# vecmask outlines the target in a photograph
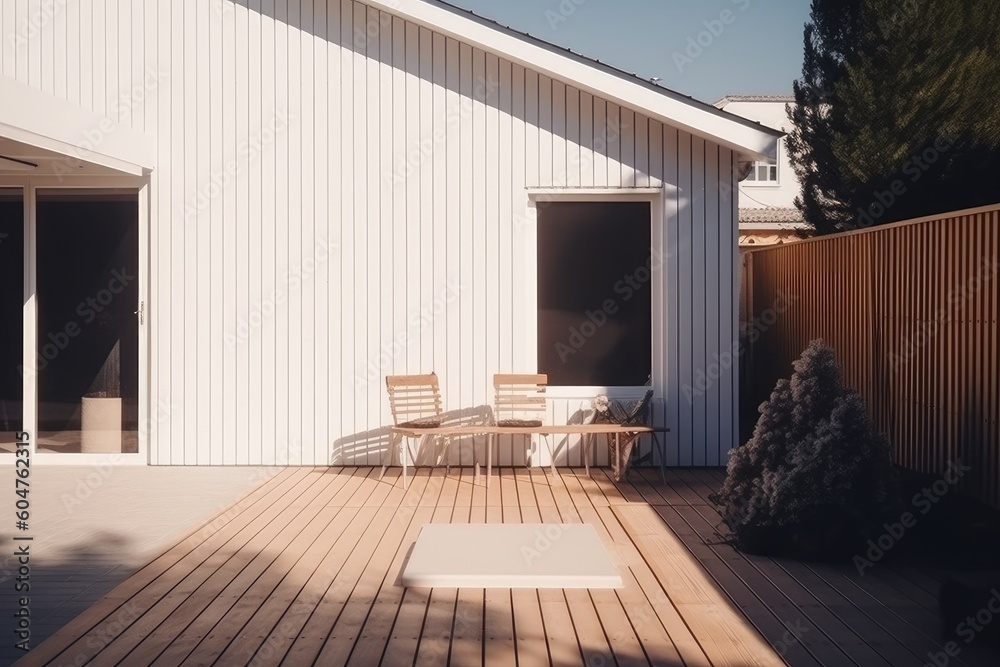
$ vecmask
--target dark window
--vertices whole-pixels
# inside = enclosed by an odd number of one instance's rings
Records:
[[[651,211],[649,202],[545,202],[538,205],[538,352],[539,372],[547,374],[551,386],[643,386],[649,381],[652,366]]]

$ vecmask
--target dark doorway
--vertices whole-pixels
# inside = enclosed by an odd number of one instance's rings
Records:
[[[138,398],[138,261],[138,204],[136,196],[84,193],[42,192],[37,200],[38,394],[38,451],[75,452],[137,452]]]
[[[23,430],[23,364],[24,262],[24,209],[23,192],[19,189],[0,189],[0,286],[0,381],[0,452],[15,452],[16,434]]]

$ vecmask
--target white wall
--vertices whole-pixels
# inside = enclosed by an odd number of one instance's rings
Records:
[[[488,404],[493,373],[534,371],[534,221],[527,188],[663,188],[662,215],[654,234],[670,257],[656,292],[664,296],[654,315],[655,387],[668,404],[658,417],[669,426],[670,463],[718,465],[736,439],[736,384],[727,355],[736,333],[733,153],[506,61],[348,0],[251,0],[248,7],[221,0],[79,0],[45,9],[38,0],[19,0],[0,7],[0,73],[154,135],[158,141],[158,167],[151,176],[151,405],[170,406],[149,438],[153,464],[377,464],[378,451],[363,440],[384,442],[389,416],[383,376],[434,370],[440,375],[447,409]],[[566,419],[592,391],[553,400],[553,420]],[[581,464],[576,447],[558,462]],[[12,40],[26,19],[39,26]]]
[[[745,208],[762,208],[769,206],[793,208],[795,197],[799,195],[801,188],[795,173],[788,159],[785,138],[779,141],[777,164],[778,164],[778,184],[757,184],[746,181],[740,183],[740,207]],[[792,130],[792,124],[786,113],[786,102],[763,102],[733,101],[721,107],[726,111],[761,123],[766,126],[788,132]]]

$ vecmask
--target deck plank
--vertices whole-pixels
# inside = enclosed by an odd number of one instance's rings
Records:
[[[851,664],[851,660],[826,636],[802,609],[814,605],[815,600],[799,587],[780,587],[781,579],[774,580],[760,572],[752,563],[769,563],[768,559],[744,556],[727,544],[719,542],[714,527],[690,506],[674,508],[657,508],[658,512],[692,553],[696,555],[708,572],[765,637],[793,664]],[[799,603],[794,600],[794,591],[800,591]]]
[[[346,664],[350,659],[362,664],[366,659],[381,657],[385,642],[384,638],[394,622],[401,598],[401,587],[398,580],[407,551],[419,532],[419,526],[413,526],[413,513],[401,512],[394,505],[385,505],[379,510],[389,513],[392,518],[362,573],[317,660],[319,664]],[[442,483],[442,492],[447,488],[457,489],[457,483],[449,486],[446,479]],[[429,485],[424,492],[434,494],[434,488]],[[442,506],[446,506],[443,498],[439,497]]]
[[[603,641],[599,643],[599,652],[588,643],[583,645],[587,664],[616,664],[620,666],[643,665],[650,664],[639,640],[629,622],[628,614],[617,591],[606,589],[594,589],[587,592],[596,618],[596,627],[591,622],[589,630],[585,630],[586,636],[600,637]],[[595,506],[578,508],[582,520],[595,528],[619,573],[627,572],[628,565],[624,556],[618,548],[599,515],[596,507],[609,507],[599,503]],[[583,609],[584,617],[591,616],[585,600],[574,591],[567,591],[568,598],[574,598],[569,607],[576,623],[578,609]],[[629,577],[623,577],[623,581],[628,585]]]
[[[386,642],[382,660],[385,665],[405,665],[413,663],[428,607],[430,593],[425,589],[403,589],[400,585],[399,589],[400,601],[399,608]],[[411,527],[416,529],[432,520],[433,510],[422,506],[414,512]]]
[[[395,468],[379,481],[376,468],[304,468],[284,470],[184,537],[22,659],[24,665],[62,664],[90,660],[95,664],[215,664],[554,665],[566,664],[727,666],[789,664],[805,666],[921,664],[942,647],[935,597],[942,573],[886,560],[861,575],[849,564],[832,565],[783,561],[741,553],[719,537],[719,515],[708,499],[724,478],[723,470],[671,469],[665,485],[656,469],[633,468],[623,482],[612,482],[606,469],[563,468],[557,476],[547,469],[497,466],[489,492],[471,468],[416,469],[407,488]],[[424,524],[467,523],[587,523],[593,525],[624,579],[618,590],[403,589],[398,579],[412,544]],[[986,667],[996,660],[972,646],[948,662],[956,667]]]
[[[361,506],[349,530],[354,534],[360,532],[359,539],[354,543],[345,559],[343,552],[338,552],[331,566],[340,568],[315,606],[286,655],[285,661],[291,664],[311,664],[319,654],[330,637],[333,628],[350,599],[350,595],[357,584],[365,567],[375,550],[379,539],[394,516],[393,508]]]
[[[323,486],[315,496],[304,494],[291,506],[301,510],[225,589],[217,593],[215,598],[189,625],[190,612],[175,611],[170,620],[176,629],[181,625],[176,640],[165,622],[155,633],[171,642],[155,664],[168,665],[189,663],[210,664],[228,651],[237,635],[241,639],[233,650],[253,657],[266,636],[262,631],[257,644],[254,634],[242,632],[247,623],[264,604],[270,602],[286,609],[299,591],[308,578],[295,569],[303,559],[298,554],[305,554],[324,533],[341,509],[327,507],[328,502],[340,487],[334,478],[325,477]],[[284,557],[286,553],[296,555],[291,569]],[[194,651],[186,660],[181,657],[189,646]],[[144,656],[133,653],[129,660],[145,660]],[[275,610],[270,618],[280,618],[281,612]],[[311,556],[303,567],[314,564]],[[287,586],[279,592],[277,587],[284,582]],[[213,589],[207,586],[200,590],[210,593]],[[243,551],[248,553],[252,548],[249,543]],[[194,644],[195,638],[201,638],[201,644]]]
[[[515,640],[513,606],[511,589],[486,589],[485,597],[483,645],[484,653],[484,663],[490,667],[514,667],[517,663],[517,649]]]
[[[856,610],[842,605],[842,598],[829,594],[829,586],[812,587],[804,584],[789,572],[785,564],[767,558],[758,558],[753,560],[755,568],[776,584],[786,596],[797,590],[800,596],[795,600],[805,627],[822,627],[829,644],[807,633],[803,640],[805,646],[824,663],[840,662],[847,658],[875,665],[892,664],[903,664],[916,658],[878,627],[868,617],[855,615]],[[710,527],[716,525],[721,518],[713,507],[701,505],[676,509],[691,525],[702,529],[704,538]],[[745,557],[731,549],[733,561],[738,562]],[[879,645],[890,654],[888,658],[873,649]],[[764,633],[777,643],[780,635]],[[835,602],[832,606],[823,602],[825,595],[827,602]]]
[[[686,665],[702,667],[710,664],[707,656],[692,634],[665,591],[652,572],[631,536],[627,532],[614,511],[610,508],[599,508],[598,513],[610,537],[616,545],[617,551],[624,557],[628,567],[623,573],[626,578],[626,586],[618,594],[624,607],[628,610],[630,619],[646,654],[655,665],[661,662],[673,664],[682,662]]]
[[[617,506],[614,511],[630,535],[639,538],[637,545],[644,558],[713,664],[720,665],[783,665],[784,663],[760,634],[743,616],[734,610],[715,588],[702,568],[692,558],[678,538],[669,529],[664,531],[664,523],[652,507]]]
[[[511,595],[512,623],[515,635],[516,653],[518,664],[549,664],[549,650],[543,623],[539,598],[539,591],[527,589],[513,589]],[[552,500],[552,495],[544,474],[532,468],[529,472],[533,494],[537,500],[539,492],[544,489],[544,497],[548,499],[549,505],[522,504],[520,508],[520,518],[523,523],[539,523],[543,521],[542,508],[548,517],[558,516]]]

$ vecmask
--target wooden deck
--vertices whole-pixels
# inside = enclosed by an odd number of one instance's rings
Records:
[[[380,483],[375,468],[284,470],[226,513],[171,548],[23,658],[18,664],[183,665],[512,665],[670,665],[746,667],[752,665],[922,665],[941,647],[934,596],[938,582],[926,573],[882,563],[861,577],[850,567],[819,566],[744,556],[718,541],[713,528],[718,519],[705,496],[721,482],[721,470],[672,470],[665,485],[655,470],[633,470],[627,483],[614,484],[604,470],[563,470],[559,478],[542,469],[499,469],[489,490],[473,483],[472,470],[420,469],[406,490],[395,469]],[[403,589],[396,582],[420,526],[432,522],[586,522],[595,525],[628,585],[620,590]],[[970,666],[996,664],[970,647],[947,664]]]

